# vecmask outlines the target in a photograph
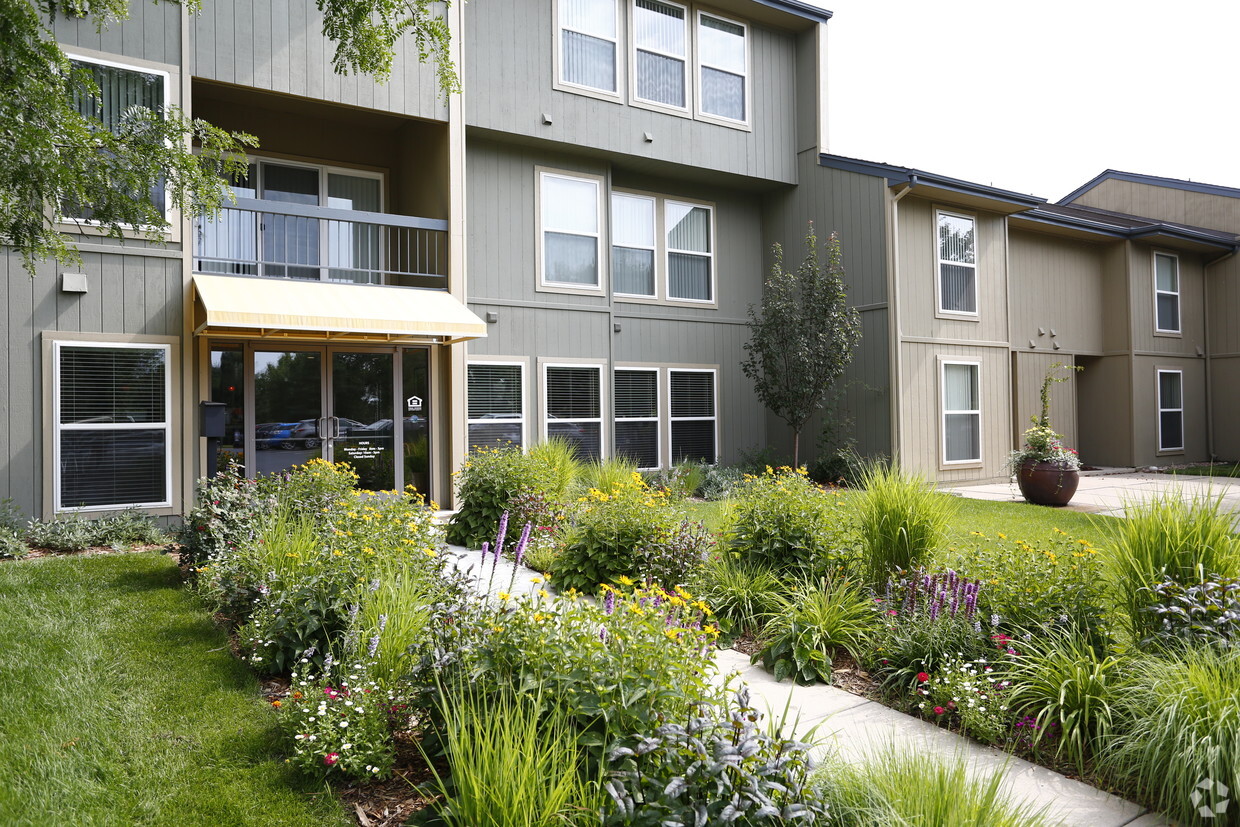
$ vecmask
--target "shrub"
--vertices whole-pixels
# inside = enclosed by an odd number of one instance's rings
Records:
[[[1042,638],[1035,637],[1021,643],[1019,653],[1011,659],[1008,675],[1013,687],[1007,702],[1017,714],[1033,717],[1034,732],[1053,733],[1056,740],[1056,755],[1073,762],[1079,772],[1084,772],[1085,762],[1112,733],[1122,662],[1117,658],[1100,652],[1082,635],[1061,633]],[[1042,746],[1040,737],[1030,744],[1035,750]]]
[[[457,480],[460,508],[449,525],[447,538],[450,543],[476,548],[493,537],[496,526],[516,495],[531,492],[540,493],[547,497],[554,495],[552,489],[560,484],[556,470],[546,454],[524,454],[519,447],[477,448],[466,458]],[[515,541],[523,526],[513,522],[509,524],[506,541]]]
[[[981,777],[976,776],[966,756],[928,761],[921,753],[889,747],[861,764],[842,764],[826,767],[815,776],[836,822],[847,827],[888,827],[892,825],[934,825],[938,827],[1048,827],[1052,824],[1045,811],[1014,800],[1004,791],[1004,771]]]
[[[26,531],[26,538],[31,546],[59,552],[78,552],[95,545],[96,530],[92,522],[76,514],[69,515],[48,521],[31,520]]]
[[[712,608],[723,629],[738,634],[748,631],[756,631],[775,610],[786,587],[783,581],[769,568],[742,560],[739,555],[732,552],[723,552],[714,556],[698,571],[694,580],[694,591]]]
[[[563,549],[557,561],[556,582],[560,588],[593,592],[602,584],[615,583],[622,577],[651,581],[669,587],[684,583],[693,569],[704,561],[713,540],[700,524],[689,523],[664,493],[650,489],[639,473],[631,472],[629,479],[608,490],[592,489],[580,501],[573,525],[565,532]]]
[[[153,518],[135,509],[128,509],[110,517],[102,518],[96,521],[96,545],[158,545],[168,541],[168,536]]]
[[[551,436],[528,449],[528,455],[533,463],[544,470],[541,491],[553,502],[563,502],[567,500],[571,490],[582,471],[583,464],[578,458],[578,449],[576,444],[562,437]]]
[[[897,582],[889,582],[882,596],[875,600],[883,625],[870,656],[872,671],[882,676],[887,684],[914,687],[918,673],[935,671],[950,658],[976,659],[992,651],[976,609],[983,588],[978,581],[963,578],[953,571],[935,574],[919,571]]]
[[[705,500],[712,501],[724,500],[734,495],[742,486],[745,475],[740,469],[732,467],[703,466],[703,477],[696,494]]]
[[[572,825],[597,824],[603,801],[597,782],[584,779],[583,757],[576,746],[576,735],[562,710],[554,708],[544,715],[540,697],[508,691],[489,692],[473,687],[441,696],[442,740],[446,748],[450,778],[442,776],[427,751],[423,753],[433,772],[440,797],[431,806],[443,823],[452,827],[568,827]]]
[[[986,585],[978,594],[978,612],[985,617],[998,616],[997,625],[1009,632],[1031,632],[1036,636],[1050,629],[1070,629],[1101,645],[1106,639],[1103,616],[1105,607],[1105,584],[1100,557],[1089,541],[1075,539],[1056,528],[1050,538],[1032,543],[1021,540],[1012,540],[1002,533],[992,538],[977,531],[970,534],[971,542],[938,554],[935,559],[946,568],[963,571]]]
[[[558,532],[548,527],[539,527],[532,531],[524,553],[523,565],[530,569],[553,577],[558,570],[563,548]]]
[[[355,493],[359,475],[345,462],[332,463],[320,458],[315,458],[300,466],[296,466],[288,471],[270,475],[269,479],[279,483],[275,488],[279,501],[301,516],[316,515],[343,502]]]
[[[388,777],[396,757],[388,723],[394,699],[379,684],[364,677],[368,669],[363,663],[341,670],[338,680],[327,673],[317,678],[302,670],[294,673],[289,696],[272,704],[281,708],[281,726],[291,746],[290,763],[307,774],[321,776],[342,774],[360,780]],[[309,669],[310,663],[302,660],[302,669]]]
[[[1184,585],[1170,579],[1157,584],[1151,590],[1152,604],[1145,609],[1158,618],[1160,627],[1143,644],[1154,642],[1171,643],[1175,642],[1202,645],[1233,646],[1240,642],[1240,579],[1207,575],[1198,583]]]
[[[998,676],[992,663],[988,659],[968,660],[948,657],[933,673],[921,673],[918,677],[917,694],[923,699],[916,704],[924,716],[937,721],[952,721],[958,724],[960,731],[983,743],[994,744],[1003,741],[1008,736],[1010,720],[1007,697],[1010,682]]]
[[[868,582],[874,588],[880,588],[893,573],[910,571],[921,566],[940,543],[958,505],[951,497],[936,493],[930,482],[922,476],[901,470],[897,465],[876,462],[863,466],[858,475],[864,491],[854,499],[863,551],[863,560]]]
[[[1240,817],[1240,804],[1233,800],[1227,805],[1218,785],[1224,785],[1233,792],[1240,787],[1240,650],[1186,649],[1176,658],[1143,658],[1134,663],[1116,695],[1116,727],[1099,758],[1104,775],[1141,793],[1152,807],[1174,821],[1185,825],[1234,824]],[[1197,808],[1209,807],[1209,816]]]
[[[857,658],[862,657],[878,624],[873,598],[858,586],[846,580],[829,581],[821,579],[802,582],[789,597],[781,597],[759,640],[761,650],[752,657],[755,663],[759,658],[779,682],[790,675],[797,683],[830,682],[833,658],[842,650]]]
[[[758,728],[763,714],[751,705],[747,688],[742,687],[725,706],[702,705],[683,722],[667,723],[650,732],[638,732],[613,749],[608,757],[613,768],[606,785],[612,804],[604,814],[604,826],[661,827],[665,825],[719,824],[774,825],[795,822],[811,823],[828,815],[826,806],[807,782],[812,765],[808,746]]]
[[[29,547],[22,533],[11,528],[6,525],[0,525],[0,558],[16,559],[25,556],[29,551]]]
[[[850,526],[842,500],[837,492],[826,492],[814,485],[801,470],[782,468],[776,470],[768,468],[763,475],[747,479],[730,511],[726,530],[727,546],[746,560],[765,565],[782,572],[806,572],[829,566],[849,556],[851,539]]]
[[[254,539],[265,517],[273,511],[276,500],[270,489],[272,485],[244,478],[241,467],[231,461],[213,477],[199,479],[197,485],[197,501],[187,516],[178,536],[181,547],[181,562],[195,570],[212,559],[233,551],[242,543]]]
[[[1146,502],[1127,505],[1127,518],[1106,526],[1108,541],[1103,556],[1119,607],[1134,641],[1142,641],[1156,634],[1161,624],[1159,618],[1149,610],[1155,602],[1153,587],[1167,580],[1184,585],[1201,581],[1202,572],[1212,572],[1224,577],[1240,577],[1240,547],[1232,530],[1233,515],[1221,507],[1221,497],[1199,496],[1186,497],[1183,492],[1171,490]]]

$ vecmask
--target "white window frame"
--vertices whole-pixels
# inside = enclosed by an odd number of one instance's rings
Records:
[[[529,419],[526,386],[527,365],[525,361],[516,359],[472,359],[467,360],[466,373],[466,391],[468,395],[469,381],[469,368],[476,366],[492,366],[517,367],[519,375],[521,410],[521,415],[519,419],[471,419],[468,415],[468,397],[465,404],[466,416],[466,431],[465,440],[467,453],[469,449],[469,426],[476,424],[500,424],[517,423],[520,430],[522,453],[526,452],[528,448],[529,435],[527,424]]]
[[[603,275],[608,260],[603,247],[604,234],[603,229],[605,221],[609,217],[608,202],[604,200],[605,185],[601,176],[536,167],[536,192],[535,219],[537,226],[538,290],[548,292],[604,294],[606,287]],[[593,234],[548,227],[543,224],[543,183],[548,177],[591,184],[595,188],[596,208],[596,225]],[[596,278],[594,284],[579,284],[546,280],[545,235],[549,232],[594,238],[596,249]]]
[[[753,117],[752,72],[752,40],[750,27],[747,23],[716,12],[696,9],[694,14],[693,39],[693,65],[694,75],[693,92],[695,118],[716,124],[749,130]],[[705,63],[702,58],[699,42],[703,15],[741,27],[744,32],[745,67],[742,87],[744,98],[743,102],[746,118],[742,120],[738,120],[705,112],[702,108],[702,71],[704,67],[731,74],[735,74],[731,70]]]
[[[52,485],[53,513],[86,513],[115,511],[130,508],[150,509],[171,507],[173,498],[173,481],[172,466],[175,447],[173,441],[172,374],[174,369],[172,344],[119,342],[66,339],[52,340],[51,354],[52,402]],[[61,423],[61,352],[64,347],[80,348],[161,350],[164,355],[164,422],[124,423]],[[62,504],[61,471],[62,433],[66,431],[93,431],[156,430],[163,429],[165,442],[164,473],[165,500],[156,502],[135,502],[77,507]]]
[[[981,361],[957,359],[939,359],[939,404],[940,414],[939,419],[941,462],[943,467],[977,466],[983,462],[984,448],[984,423],[982,415],[982,374]],[[978,427],[978,448],[979,456],[972,458],[949,460],[947,447],[947,415],[972,415],[977,417]],[[947,393],[946,384],[947,366],[961,365],[973,367],[976,372],[978,400],[978,408],[969,410],[946,409]]]
[[[1154,292],[1153,303],[1155,333],[1176,336],[1182,336],[1182,293],[1181,274],[1179,256],[1171,253],[1155,251],[1151,259],[1152,275]],[[1176,301],[1176,328],[1163,328],[1159,326],[1158,300],[1160,296],[1174,296]],[[1158,261],[1160,257],[1168,259],[1173,263],[1176,291],[1161,291],[1158,286]]]
[[[714,441],[714,461],[708,464],[718,464],[720,452],[718,368],[669,367],[666,371],[667,404],[668,418],[668,457],[669,467],[675,464],[675,452],[673,427],[676,422],[708,421],[713,423]],[[678,417],[673,415],[672,376],[677,373],[706,373],[712,376],[712,391],[714,415],[710,417]]]
[[[934,255],[936,263],[935,280],[936,309],[938,315],[957,319],[976,320],[980,319],[980,299],[977,242],[979,229],[977,215],[940,208],[936,208],[933,233]],[[942,216],[966,220],[972,223],[974,235],[973,262],[959,262],[943,259],[939,227]],[[944,308],[943,289],[944,265],[971,267],[973,271],[973,303],[975,308],[973,312]]]
[[[141,74],[161,76],[163,89],[163,106],[166,111],[178,103],[171,98],[176,87],[172,82],[173,71],[151,64],[142,65],[120,61],[75,49],[64,53],[67,60],[108,67]],[[65,215],[59,223],[59,229],[68,232],[84,232],[94,235],[106,234],[107,228],[103,223],[90,219]],[[176,242],[180,240],[180,214],[166,199],[163,210],[163,215],[169,226],[162,232],[167,241]],[[130,225],[125,225],[125,237],[146,239],[146,235],[136,229],[130,229]]]
[[[715,223],[715,211],[713,205],[676,198],[662,198],[660,204],[658,224],[661,228],[661,240],[664,247],[662,262],[664,270],[664,284],[666,301],[670,303],[689,304],[700,306],[713,306],[717,304],[716,292],[717,288],[715,253],[717,242]],[[698,251],[675,249],[670,246],[669,235],[671,228],[667,226],[666,213],[668,204],[704,209],[708,212],[709,252],[704,254]],[[710,299],[697,299],[672,296],[670,290],[670,258],[673,253],[706,258],[709,263],[710,281],[709,285]]]
[[[640,107],[664,111],[684,116],[691,114],[694,96],[693,92],[694,86],[690,77],[694,70],[694,40],[691,29],[691,22],[694,18],[688,5],[667,0],[655,0],[662,4],[679,8],[683,11],[684,41],[685,51],[684,55],[678,55],[651,48],[640,47],[637,41],[636,25],[637,9],[637,0],[630,0],[628,6],[630,47],[627,51],[630,59],[630,103]],[[637,53],[639,50],[681,61],[684,66],[684,106],[680,107],[670,104],[640,97],[639,93]]]
[[[548,379],[548,368],[586,368],[596,371],[598,379],[599,401],[599,416],[595,418],[574,419],[563,421],[587,423],[597,422],[599,426],[599,459],[609,457],[607,422],[608,409],[607,400],[607,391],[602,380],[605,365],[600,362],[569,362],[548,361],[540,363],[541,394],[541,438],[544,442],[549,438],[548,429],[550,422],[548,399],[549,384]]]
[[[664,431],[662,423],[662,415],[664,402],[660,378],[660,369],[656,367],[630,366],[621,364],[613,366],[612,374],[613,378],[612,398],[613,402],[613,434],[618,434],[619,430],[618,425],[622,422],[654,422],[656,427],[656,465],[648,467],[640,467],[639,470],[656,470],[662,467],[665,454],[665,444],[670,444],[670,429],[668,435],[668,439],[664,440]],[[655,378],[655,415],[651,417],[621,417],[614,411],[617,407],[615,400],[615,374],[622,371],[629,372],[642,372],[654,374]]]
[[[612,0],[616,36],[613,40],[566,26],[563,21],[564,0],[557,0],[554,5],[555,23],[554,54],[555,60],[555,69],[554,88],[619,102],[623,93],[622,83],[621,56],[622,46],[620,36],[623,29],[620,17],[620,8],[622,0]],[[608,90],[568,81],[565,77],[563,31],[569,31],[613,43],[615,90]]]
[[[1157,454],[1183,454],[1186,448],[1184,394],[1183,369],[1156,368],[1155,399],[1158,419],[1157,426],[1157,436],[1158,440],[1157,449]],[[1169,375],[1176,375],[1178,379],[1181,408],[1166,408],[1162,406],[1161,390],[1162,378],[1164,374]],[[1164,446],[1164,436],[1162,422],[1162,415],[1166,412],[1178,412],[1180,416],[1179,446]]]
[[[614,270],[614,254],[610,257],[611,267],[611,281],[614,296],[626,299],[636,299],[648,301],[658,301],[661,292],[660,287],[661,278],[660,267],[660,214],[661,208],[660,199],[655,195],[616,189],[612,189],[609,199],[609,221],[611,244],[612,248],[620,247],[637,250],[647,250],[652,253],[653,281],[653,293],[647,294],[624,293],[614,289],[616,282]],[[615,212],[614,201],[616,196],[650,201],[651,207],[653,246],[649,247],[622,244],[617,241],[613,220]]]

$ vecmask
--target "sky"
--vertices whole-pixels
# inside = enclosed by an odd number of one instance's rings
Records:
[[[828,26],[828,152],[903,166],[1057,200],[1107,168],[1240,187],[1240,3],[1236,0],[1181,0],[1155,3],[1144,0],[1043,0],[1037,3],[996,0],[809,0],[835,13]]]

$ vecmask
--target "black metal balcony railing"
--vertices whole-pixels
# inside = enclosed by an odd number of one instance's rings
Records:
[[[194,271],[199,273],[241,275],[446,289],[448,260],[447,221],[408,216],[350,210],[237,197],[235,205],[226,206],[217,218],[195,221]]]

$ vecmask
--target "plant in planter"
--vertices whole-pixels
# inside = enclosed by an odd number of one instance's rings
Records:
[[[1079,481],[1080,460],[1076,451],[1063,445],[1063,437],[1051,427],[1049,419],[1049,397],[1051,385],[1068,380],[1068,376],[1055,374],[1057,370],[1080,371],[1082,367],[1054,363],[1048,370],[1041,387],[1041,416],[1031,417],[1033,426],[1025,431],[1023,447],[1009,454],[1008,466],[1017,479],[1022,494],[1028,502],[1043,505],[1060,506],[1067,505],[1076,491]]]

